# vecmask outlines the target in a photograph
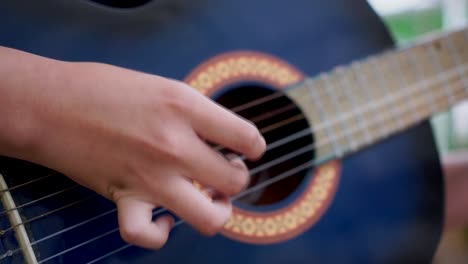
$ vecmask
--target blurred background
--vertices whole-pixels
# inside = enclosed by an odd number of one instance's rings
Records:
[[[368,0],[373,7],[382,18],[390,30],[398,45],[404,45],[425,34],[447,31],[468,24],[468,0]],[[433,117],[431,121],[435,135],[441,159],[445,160],[449,160],[461,155],[468,155],[468,102],[465,102],[446,112]],[[435,259],[435,264],[443,263],[458,264],[464,264],[468,263],[468,227],[462,227],[454,229],[449,229],[445,231]],[[468,178],[468,171],[461,176]]]

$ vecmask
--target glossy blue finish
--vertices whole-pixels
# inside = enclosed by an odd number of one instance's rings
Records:
[[[339,64],[380,52],[393,46],[387,31],[367,4],[361,0],[338,0],[320,1],[300,0],[214,1],[154,0],[148,4],[132,9],[109,8],[83,0],[43,0],[39,1],[3,0],[0,4],[0,45],[7,46],[58,59],[77,61],[99,61],[179,79],[183,79],[198,64],[220,53],[236,50],[252,50],[266,52],[284,59],[311,76]],[[299,237],[283,243],[260,246],[240,243],[220,236],[204,238],[185,224],[174,230],[166,247],[159,251],[150,251],[132,247],[104,259],[99,263],[369,263],[427,263],[431,260],[441,232],[443,205],[443,185],[439,163],[429,124],[425,123],[373,146],[343,160],[343,170],[338,191],[331,207],[317,224]],[[26,224],[30,237],[35,241],[113,208],[111,203],[95,195],[77,205]],[[115,212],[97,220],[34,245],[38,258],[42,260],[116,227]],[[45,263],[86,263],[123,245],[117,231],[94,242],[70,251]],[[47,174],[48,170],[31,164],[2,157],[0,161],[0,171],[5,175],[10,186]],[[61,175],[55,175],[35,185],[13,192],[17,203],[21,204],[74,184]],[[77,188],[65,194],[22,209],[21,213],[24,220],[94,194],[83,188]],[[15,248],[12,232],[1,237],[0,254]],[[4,258],[2,263],[22,263],[21,255]],[[3,229],[10,224],[0,215],[0,224]]]

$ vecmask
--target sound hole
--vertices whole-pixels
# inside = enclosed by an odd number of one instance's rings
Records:
[[[268,145],[295,134],[308,128],[309,124],[302,114],[301,110],[286,95],[282,95],[278,97],[241,111],[236,112],[240,115],[250,120],[261,130],[267,131],[262,133],[266,140]],[[308,134],[290,141],[266,152],[264,156],[258,161],[247,161],[246,165],[252,170],[266,164],[267,168],[256,174],[252,175],[248,189],[295,168],[311,160],[314,154],[312,150],[292,157],[280,162],[279,159],[297,150],[313,143],[313,138],[311,134],[307,133]],[[236,201],[244,204],[260,206],[276,203],[286,198],[294,192],[300,185],[307,175],[308,171],[301,171],[287,178],[270,185],[267,187],[244,196]],[[279,92],[262,85],[254,84],[249,84],[227,89],[214,97],[217,102],[230,109],[267,96],[278,93]]]

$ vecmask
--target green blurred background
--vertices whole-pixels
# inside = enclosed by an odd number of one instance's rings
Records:
[[[369,0],[369,2],[380,15],[387,25],[399,45],[404,45],[413,41],[423,34],[442,32],[467,24],[468,20],[468,0]],[[453,151],[468,149],[468,102],[456,107],[445,113],[442,113],[431,119],[440,153],[443,154]]]

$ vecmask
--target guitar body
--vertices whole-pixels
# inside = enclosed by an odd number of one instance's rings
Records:
[[[381,22],[364,0],[335,0],[325,1],[291,0],[224,1],[204,0],[200,1],[156,0],[135,8],[123,9],[108,7],[82,0],[43,0],[39,1],[5,0],[0,3],[0,45],[10,47],[61,60],[102,62],[182,80],[186,80],[202,64],[217,56],[235,51],[250,51],[267,54],[286,62],[306,76],[314,76],[335,66],[392,48],[392,40]],[[436,148],[429,123],[425,122],[334,163],[336,185],[330,192],[326,205],[307,227],[268,240],[265,232],[254,238],[223,234],[207,238],[185,224],[178,225],[172,232],[168,244],[158,252],[130,247],[101,259],[98,263],[303,263],[430,263],[441,235],[443,219],[443,181]],[[80,200],[84,201],[24,224],[29,240],[33,242],[53,234],[57,234],[32,246],[38,261],[44,260],[48,263],[87,263],[125,245],[117,232],[110,233],[84,245],[67,250],[117,227],[115,212],[59,234],[63,230],[114,208],[113,204],[84,188],[79,187],[21,208],[17,211],[24,221]],[[9,188],[50,174],[48,169],[22,161],[1,157],[0,172]],[[10,192],[16,205],[20,205],[73,185],[64,175],[54,175]],[[266,205],[235,204],[242,210],[261,215],[280,211],[297,202],[317,175],[311,169],[291,194],[277,202]],[[19,247],[14,231],[10,231],[0,236],[0,256]],[[21,263],[25,261],[21,251],[2,258],[2,263]],[[7,229],[11,224],[7,216],[3,213],[0,217],[1,230]],[[214,98],[219,95],[219,90],[210,94]]]

